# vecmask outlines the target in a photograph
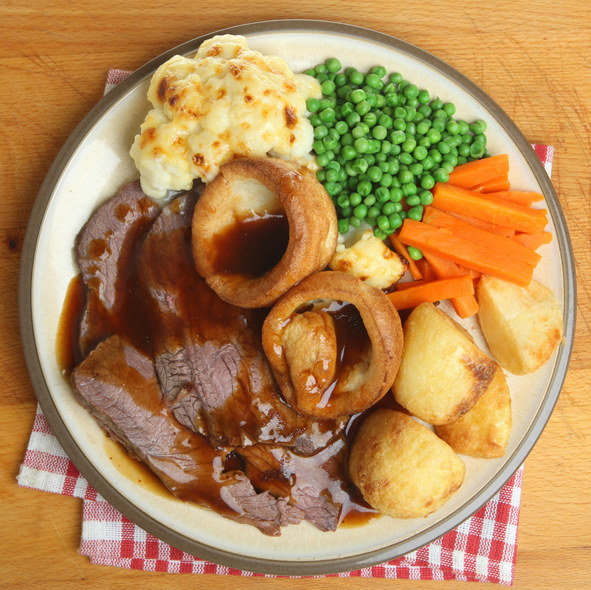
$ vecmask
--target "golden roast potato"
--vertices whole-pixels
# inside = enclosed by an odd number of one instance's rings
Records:
[[[492,354],[503,368],[514,374],[521,375],[533,372],[547,362],[561,341],[563,334],[563,322],[561,309],[555,296],[549,289],[534,280],[525,288],[494,277],[484,275],[479,282],[477,292],[479,306],[478,319],[485,339]]]
[[[500,365],[496,371],[492,381],[486,390],[471,409],[457,420],[449,424],[436,426],[435,431],[438,436],[446,442],[458,453],[480,458],[495,458],[502,457],[505,453],[509,438],[512,424],[511,401],[509,389],[505,375]]]
[[[422,303],[414,309],[405,322],[401,364],[393,386],[393,390],[396,401],[413,415],[433,425],[446,424],[456,420],[473,406],[491,382],[495,373],[496,363],[479,348],[468,333],[444,312],[431,303]]]
[[[395,518],[414,518],[427,516],[441,507],[462,484],[465,476],[465,465],[449,445],[437,437],[433,432],[413,418],[401,412],[384,408],[373,411],[364,421],[357,432],[350,450],[348,466],[351,480],[358,487],[364,498],[372,507],[382,513]]]

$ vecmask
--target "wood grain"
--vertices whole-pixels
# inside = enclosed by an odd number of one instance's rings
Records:
[[[107,70],[112,67],[135,69],[164,50],[199,35],[244,22],[286,18],[335,19],[395,35],[442,58],[474,81],[504,109],[530,141],[555,145],[553,179],[571,232],[578,282],[577,334],[569,372],[558,403],[537,445],[526,461],[515,583],[516,590],[591,588],[591,481],[589,436],[591,364],[591,240],[591,178],[589,97],[591,93],[591,4],[582,0],[470,2],[455,0],[410,1],[368,0],[364,3],[263,0],[230,4],[140,1],[37,0],[33,3],[5,0],[0,7],[0,249],[0,350],[0,557],[0,588],[129,588],[180,588],[197,583],[203,589],[228,587],[228,577],[151,574],[90,565],[77,551],[80,537],[81,501],[17,487],[15,479],[25,450],[36,403],[20,347],[17,298],[19,261],[28,217],[43,178],[68,135],[101,95]],[[231,578],[235,590],[251,588],[286,588],[298,585],[317,589],[352,588],[379,589],[393,586],[391,581],[330,578],[304,581]],[[441,582],[396,581],[397,588],[442,589]],[[465,584],[442,583],[454,588]]]

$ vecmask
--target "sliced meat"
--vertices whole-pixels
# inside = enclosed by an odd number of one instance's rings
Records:
[[[149,228],[160,211],[160,206],[142,192],[138,180],[127,185],[104,204],[98,208],[79,233],[76,240],[76,252],[81,275],[87,291],[86,303],[81,322],[79,343],[81,356],[85,357],[103,338],[121,329],[114,326],[116,320],[136,324],[133,329],[125,331],[140,334],[138,340],[145,340],[145,321],[138,315],[139,311],[132,305],[129,310],[124,310],[134,290],[133,255],[140,238]]]
[[[323,531],[334,531],[349,511],[366,512],[368,508],[361,498],[357,499],[348,491],[344,470],[346,455],[346,441],[344,436],[339,436],[317,454],[310,456],[302,456],[287,448],[258,445],[237,450],[244,462],[243,469],[258,491],[267,491],[277,496],[290,496],[290,504],[298,510],[297,515],[310,522]]]
[[[101,342],[71,374],[71,382],[77,398],[93,415],[106,432],[125,447],[130,454],[147,464],[172,493],[180,499],[211,508],[228,518],[255,526],[267,535],[279,535],[281,526],[294,522],[300,522],[302,514],[298,508],[289,505],[287,497],[276,498],[268,491],[258,493],[243,472],[232,468],[232,461],[225,468],[225,458],[229,451],[214,449],[206,438],[184,428],[163,404],[161,393],[151,359],[118,336],[112,336]]]
[[[138,260],[140,281],[148,299],[155,365],[168,406],[182,424],[209,437],[214,446],[245,446],[260,443],[292,446],[302,453],[311,453],[325,446],[340,430],[341,424],[334,421],[323,421],[299,415],[280,398],[262,347],[260,334],[265,310],[247,310],[224,302],[210,289],[194,269],[190,243],[191,221],[195,198],[191,195],[183,195],[166,206],[150,230],[142,246]]]

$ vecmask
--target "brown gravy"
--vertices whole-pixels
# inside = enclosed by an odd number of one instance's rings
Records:
[[[240,220],[228,227],[226,231],[215,236],[213,247],[216,253],[213,265],[216,272],[242,275],[255,278],[262,276],[278,264],[286,251],[289,239],[289,228],[287,216],[282,214],[268,214],[263,216],[254,216]]]
[[[150,492],[162,497],[172,497],[171,493],[164,485],[158,477],[142,462],[131,457],[127,452],[124,447],[106,435],[103,442],[103,449],[109,460],[116,470],[129,480],[139,485]]]
[[[56,355],[58,366],[65,377],[68,377],[75,366],[82,360],[79,345],[80,320],[84,307],[86,298],[84,285],[80,274],[72,278],[68,286],[64,303],[59,320],[56,342]]]

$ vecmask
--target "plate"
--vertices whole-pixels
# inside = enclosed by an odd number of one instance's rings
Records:
[[[328,574],[356,569],[391,560],[427,544],[460,524],[496,494],[522,463],[543,430],[557,400],[566,373],[573,340],[576,294],[572,252],[566,225],[555,191],[544,169],[524,135],[496,103],[467,78],[436,57],[401,40],[360,27],[320,21],[285,20],[256,23],[224,29],[184,43],[142,66],[100,101],[82,121],[62,149],[44,181],[33,208],[24,245],[19,287],[21,332],[27,365],[39,402],[57,438],[80,471],[101,494],[132,521],[169,544],[198,557],[238,569],[282,575]],[[306,523],[285,528],[279,538],[266,537],[253,527],[235,523],[206,510],[176,500],[134,480],[112,460],[108,441],[92,417],[77,403],[56,362],[56,331],[68,283],[78,271],[73,252],[74,238],[94,208],[138,175],[127,152],[150,105],[145,96],[151,75],[160,64],[176,54],[192,54],[204,40],[216,34],[245,34],[251,48],[283,57],[295,72],[303,70],[336,55],[344,66],[353,65],[361,70],[380,64],[457,106],[456,118],[486,120],[489,152],[510,154],[512,187],[542,192],[550,215],[550,229],[556,238],[543,249],[543,261],[536,270],[536,278],[553,289],[564,311],[564,342],[549,363],[531,376],[508,378],[513,400],[513,430],[506,455],[502,459],[481,460],[464,457],[468,469],[462,488],[436,513],[424,519],[398,520],[382,517],[358,527],[343,527],[333,533],[323,533]],[[474,323],[464,323],[485,348]]]

